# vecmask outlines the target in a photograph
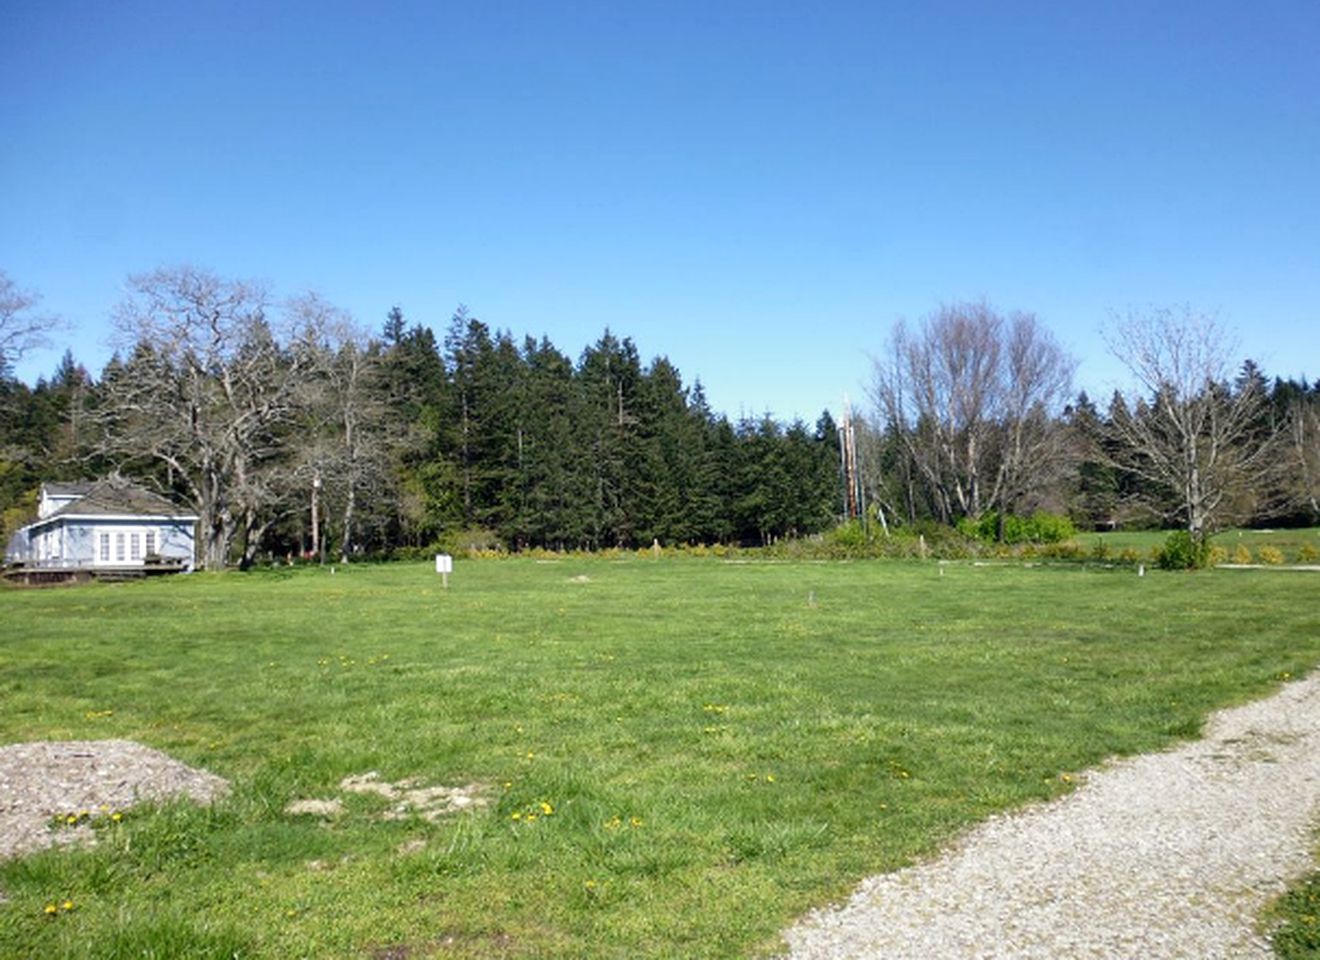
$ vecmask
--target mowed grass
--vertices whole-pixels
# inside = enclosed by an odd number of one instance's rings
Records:
[[[0,865],[0,955],[19,957],[734,957],[774,953],[780,930],[807,909],[844,896],[861,876],[912,862],[991,813],[1070,790],[1074,773],[1112,755],[1152,750],[1197,733],[1208,710],[1259,696],[1320,660],[1319,579],[1269,571],[1147,572],[1118,569],[901,563],[783,564],[627,558],[538,563],[528,559],[459,563],[448,592],[428,565],[371,566],[177,578],[138,584],[0,593],[0,740],[130,738],[230,778],[234,793],[209,811],[185,804],[131,811],[121,824],[103,824],[95,849],[55,851]],[[352,795],[337,819],[284,813],[292,799],[338,797],[342,778],[375,770],[386,780],[486,787],[490,806],[435,821],[380,819],[386,800]]]
[[[1232,529],[1219,532],[1211,538],[1211,543],[1227,551],[1230,557],[1239,546],[1246,547],[1254,560],[1262,547],[1271,547],[1282,552],[1286,563],[1315,563],[1302,555],[1305,550],[1320,551],[1320,528],[1306,528],[1254,529]],[[1164,546],[1170,531],[1120,531],[1097,533],[1078,533],[1074,540],[1088,549],[1094,549],[1097,544],[1103,544],[1113,556],[1125,549],[1134,549],[1147,558]]]

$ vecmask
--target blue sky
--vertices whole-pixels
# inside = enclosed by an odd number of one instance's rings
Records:
[[[0,267],[68,324],[54,346],[19,365],[27,380],[51,371],[65,346],[97,373],[108,356],[108,318],[128,274],[183,262],[269,283],[277,296],[315,289],[375,330],[392,304],[441,332],[460,302],[493,327],[547,337],[574,358],[608,326],[702,382],[715,409],[811,419],[849,393],[856,403],[892,324],[967,298],[1034,312],[1079,359],[1078,385],[1102,396],[1126,382],[1099,335],[1110,313],[1183,302],[1218,315],[1269,374],[1320,376],[1320,4],[1301,2],[911,3],[419,3],[0,2]]]

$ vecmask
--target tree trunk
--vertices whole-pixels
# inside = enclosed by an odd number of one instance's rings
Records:
[[[341,561],[346,564],[350,562],[350,555],[352,548],[352,526],[354,519],[356,500],[356,491],[350,482],[347,493],[342,522]]]

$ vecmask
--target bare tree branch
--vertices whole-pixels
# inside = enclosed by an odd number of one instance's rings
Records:
[[[29,351],[49,344],[48,333],[57,326],[57,320],[49,315],[33,312],[40,299],[39,295],[19,288],[5,271],[0,270],[0,373],[7,371],[14,363]]]
[[[1170,495],[1168,501],[1193,538],[1201,539],[1218,526],[1238,516],[1252,491],[1265,488],[1264,476],[1271,468],[1276,435],[1259,430],[1266,396],[1258,383],[1250,379],[1234,387],[1229,384],[1229,360],[1234,344],[1216,319],[1185,306],[1117,317],[1106,335],[1112,353],[1127,366],[1145,393],[1130,411],[1121,410],[1111,418],[1111,464],[1143,478]]]
[[[983,302],[946,306],[925,319],[915,333],[900,322],[894,329],[885,360],[875,360],[871,394],[883,426],[880,433],[897,437],[931,496],[939,518],[948,523],[963,516],[976,517],[994,507],[1005,513],[1053,481],[1064,445],[1053,416],[1068,394],[1074,363],[1031,314],[1014,313],[1006,319]]]

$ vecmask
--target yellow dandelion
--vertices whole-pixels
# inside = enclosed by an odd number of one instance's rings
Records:
[[[110,819],[114,822],[119,823],[123,818],[123,814],[117,811],[115,811],[110,815]]]
[[[767,774],[765,778],[766,782],[770,782],[771,783],[775,782],[776,778],[773,774]]]
[[[511,814],[511,819],[516,821],[521,819],[522,815],[520,811],[516,811]]]
[[[549,803],[544,801],[540,803],[540,808],[544,815],[548,816],[554,814],[554,807]]]
[[[61,908],[66,911],[70,911],[74,909],[74,903],[70,900],[66,900],[61,903]]]
[[[44,913],[49,916],[50,915],[55,915],[58,911],[58,907],[54,904],[47,904],[44,908]]]
[[[645,823],[643,819],[639,817],[631,817],[630,822],[631,826],[635,828],[643,825]]]
[[[587,890],[594,890],[597,886],[596,881],[588,879],[584,885]]]
[[[68,814],[65,819],[66,824],[71,825],[77,823],[78,817],[74,814]]]

